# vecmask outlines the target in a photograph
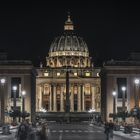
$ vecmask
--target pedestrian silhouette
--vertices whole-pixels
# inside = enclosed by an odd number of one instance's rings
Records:
[[[105,122],[105,129],[104,133],[106,134],[106,140],[109,140],[109,134],[110,132],[109,127],[109,123],[107,122]]]
[[[48,136],[47,138],[47,132],[48,134],[47,130],[47,128],[48,130],[47,125],[43,124],[40,132],[40,140],[47,140]]]
[[[17,135],[17,139],[20,140],[26,140],[27,139],[28,131],[28,127],[25,121],[23,121],[20,125],[18,129]]]
[[[113,138],[114,123],[113,124],[112,120],[110,120],[109,125],[109,137],[112,138]]]

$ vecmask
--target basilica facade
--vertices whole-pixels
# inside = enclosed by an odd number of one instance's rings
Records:
[[[129,58],[128,56],[127,60],[123,60],[119,61],[115,60],[106,61],[103,66],[102,71],[100,74],[100,75],[102,79],[101,85],[102,87],[102,100],[101,107],[102,113],[102,117],[105,121],[106,119],[108,120],[113,118],[111,116],[110,118],[110,113],[118,113],[123,111],[126,112],[133,114],[133,117],[127,117],[127,118],[126,122],[133,123],[136,121],[136,115],[138,115],[138,109],[140,106],[140,96],[139,92],[140,88],[140,53],[130,53]],[[120,118],[118,117],[119,120],[121,120],[121,116]],[[136,107],[136,112],[135,110]],[[134,118],[135,115],[135,120]]]
[[[69,112],[85,112],[92,109],[96,112],[100,112],[101,98],[101,86],[100,82],[101,82],[99,75],[100,71],[100,68],[95,68],[91,60],[93,59],[89,56],[89,52],[88,47],[85,41],[81,37],[76,35],[74,31],[74,25],[69,15],[64,25],[64,33],[60,36],[56,37],[50,46],[49,52],[46,58],[46,62],[45,66],[41,65],[40,64],[40,68],[37,68],[36,87],[36,112],[40,111],[45,110],[49,112],[66,112],[66,106],[69,101]]]
[[[62,112],[87,112],[89,115],[88,111],[91,110],[94,112],[101,112],[101,80],[99,74],[102,69],[94,67],[92,62],[92,58],[90,57],[88,47],[86,43],[83,38],[75,34],[74,27],[73,23],[69,15],[64,25],[64,33],[60,36],[56,37],[50,46],[49,52],[46,58],[46,64],[42,65],[38,68],[33,66],[32,62],[24,60],[7,60],[7,54],[0,53],[0,108],[0,124],[6,122],[12,122],[12,118],[9,116],[9,112],[16,109],[22,112],[26,111],[30,113],[30,120],[34,120],[37,112],[47,112],[46,114],[54,112],[59,113],[66,114]],[[24,95],[21,93],[27,93]],[[13,88],[16,87],[16,89]]]
[[[26,111],[30,113],[30,119],[34,120],[37,115],[35,114],[44,114],[48,117],[46,114],[54,114],[53,118],[57,114],[63,114],[67,114],[67,112],[72,112],[68,114],[75,114],[80,116],[82,114],[86,114],[85,118],[89,119],[90,111],[97,113],[101,113],[103,121],[111,119],[110,113],[116,113],[124,111],[127,112],[132,112],[132,109],[139,108],[140,104],[140,97],[139,93],[140,85],[140,54],[131,54],[130,58],[124,61],[119,61],[111,60],[104,63],[102,68],[95,67],[92,61],[92,57],[90,56],[88,47],[86,43],[82,37],[78,36],[75,32],[73,23],[69,15],[64,25],[64,33],[53,40],[50,46],[45,65],[40,64],[40,67],[34,67],[31,61],[21,60],[7,60],[7,54],[0,53],[0,124],[6,122],[12,122],[12,118],[8,115],[10,111],[16,109],[20,110],[21,112]],[[27,94],[22,95],[23,91]],[[16,86],[16,90],[12,87]]]
[[[35,82],[32,81],[35,81],[35,71],[31,61],[19,60],[8,60],[7,58],[7,54],[5,53],[0,53],[0,125],[7,122],[12,122],[13,120],[11,116],[9,115],[14,109],[22,112],[25,111],[29,113],[30,113],[30,120],[35,114],[35,101],[34,97],[35,93]],[[17,116],[17,121],[21,121],[19,119]],[[23,102],[23,97],[24,99],[24,105]],[[24,92],[24,97],[23,94],[23,90]]]

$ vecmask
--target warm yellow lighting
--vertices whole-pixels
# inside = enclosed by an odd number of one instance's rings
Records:
[[[86,76],[90,76],[90,72],[86,72],[85,75]]]
[[[26,95],[26,91],[24,89],[22,92],[22,96],[25,96]]]
[[[58,71],[57,76],[60,76],[60,73]]]
[[[74,76],[77,76],[77,73],[75,71]]]
[[[99,73],[97,73],[97,77],[99,77]]]
[[[49,76],[49,74],[50,73],[46,72],[45,71],[44,76],[48,77],[46,76]]]

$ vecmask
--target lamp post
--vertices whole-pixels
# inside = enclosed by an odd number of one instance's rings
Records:
[[[16,96],[17,86],[14,86],[12,87],[13,91],[13,110],[15,114],[16,108]],[[16,117],[14,115],[13,120],[14,124],[16,121]]]
[[[135,104],[134,110],[136,110],[135,113],[136,113],[135,118],[135,123],[137,120],[137,115],[139,114],[138,118],[140,122],[140,116],[139,103],[139,96],[138,92],[140,80],[136,78],[134,81],[135,85],[135,92],[134,96]]]
[[[134,84],[135,82],[135,107],[139,107],[139,98],[138,93],[139,83],[140,83],[139,79],[135,79]]]
[[[24,121],[25,117],[25,101],[26,91],[24,90],[20,93],[22,93],[22,118]]]
[[[124,85],[122,88],[123,93],[122,96],[122,111],[125,112],[125,95],[126,87]]]
[[[5,102],[4,99],[5,101],[4,96],[4,88],[3,88],[6,81],[5,78],[1,78],[3,79],[0,79],[0,83],[2,87],[1,90],[2,91],[1,96],[1,121],[3,125],[5,121],[5,116],[4,113],[5,113],[4,110],[5,106]]]
[[[116,108],[116,91],[114,91],[112,92],[113,98],[113,122],[115,120]]]
[[[24,114],[25,110],[25,101],[26,91],[24,89],[22,92],[22,111]]]

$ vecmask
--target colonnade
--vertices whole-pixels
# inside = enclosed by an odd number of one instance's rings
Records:
[[[63,112],[65,111],[65,101],[66,95],[65,84],[54,84],[50,83],[52,84],[48,84],[49,90],[48,99],[49,97],[49,106],[47,110],[49,111],[56,112],[58,111]],[[86,111],[86,104],[85,100],[86,94],[85,84],[70,84],[69,94],[70,104],[70,112],[75,112],[73,111],[81,112]],[[89,94],[88,92],[90,98],[91,104],[90,108],[96,109],[96,104],[95,100],[97,92],[97,88],[94,84],[90,84],[90,89]],[[38,100],[38,109],[42,107],[43,97],[44,85],[40,85],[39,88],[37,96]],[[60,110],[57,110],[57,96],[59,96],[60,104]],[[75,100],[76,102],[77,110],[75,110]],[[59,85],[59,93],[58,95],[58,90],[57,88]],[[76,86],[76,90],[75,88]]]

